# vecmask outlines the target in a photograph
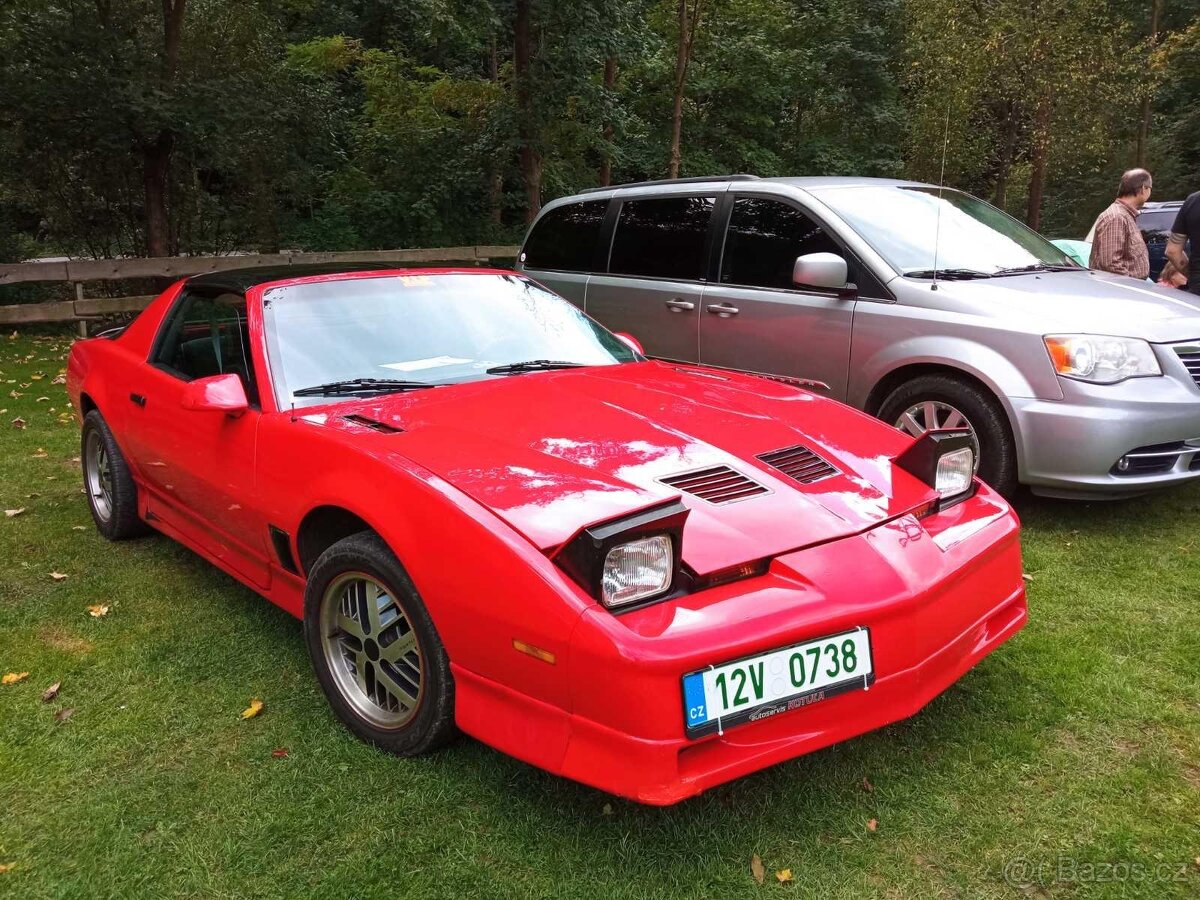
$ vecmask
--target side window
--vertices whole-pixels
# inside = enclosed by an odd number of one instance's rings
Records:
[[[258,397],[249,347],[249,337],[245,298],[232,293],[211,297],[194,294],[185,296],[169,315],[155,349],[151,362],[187,380],[227,373],[237,374],[241,379],[251,405],[257,405]]]
[[[522,252],[521,261],[527,268],[585,272],[591,271],[608,204],[607,200],[574,203],[556,208],[542,216],[529,235]]]
[[[609,269],[611,273],[649,277],[699,280],[705,275],[707,234],[715,201],[715,197],[672,197],[668,198],[627,201],[623,203],[614,238]]]
[[[793,289],[792,273],[797,256],[818,252],[831,252],[846,255],[819,224],[791,205],[764,198],[742,197],[734,201],[729,221],[722,260],[720,281],[725,284],[784,289]]]

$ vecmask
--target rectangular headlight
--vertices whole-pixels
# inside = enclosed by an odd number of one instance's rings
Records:
[[[601,578],[601,602],[608,608],[626,605],[663,593],[670,588],[674,569],[674,557],[671,538],[666,535],[655,535],[618,545],[609,550],[605,558]]]
[[[1141,339],[1096,335],[1079,334],[1075,335],[1046,335],[1044,341],[1057,374],[1084,381],[1101,384],[1113,384],[1130,378],[1162,375],[1161,368],[1149,343]]]
[[[937,461],[934,487],[942,498],[952,497],[968,490],[971,486],[974,468],[974,451],[968,446],[942,454]]]

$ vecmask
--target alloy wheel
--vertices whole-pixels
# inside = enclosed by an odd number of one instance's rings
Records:
[[[88,433],[84,459],[86,488],[97,516],[105,522],[111,520],[113,508],[113,491],[111,466],[106,446],[100,432],[93,430]]]
[[[333,579],[325,591],[321,606],[321,633],[322,650],[339,693],[362,718],[379,729],[399,729],[416,715],[423,695],[423,656],[409,617],[393,592],[379,580],[363,572],[347,572]]]

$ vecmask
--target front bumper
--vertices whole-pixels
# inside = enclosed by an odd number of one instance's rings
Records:
[[[1011,398],[1022,481],[1038,494],[1053,496],[1115,498],[1134,495],[1200,478],[1200,391],[1170,348],[1157,348],[1165,376],[1133,379],[1114,385],[1094,385],[1062,378],[1063,399],[1057,401]],[[1118,460],[1129,454],[1167,452],[1178,447],[1176,454],[1160,458],[1165,465],[1148,466],[1149,472],[1135,464],[1125,474],[1116,470]]]
[[[616,616],[595,608],[586,613],[574,633],[568,671],[572,695],[570,712],[530,704],[495,684],[486,686],[489,702],[511,705],[511,714],[460,725],[490,744],[566,777],[648,804],[669,805],[729,780],[864,733],[914,714],[1025,624],[1027,616],[1016,516],[985,487],[977,497],[941,514],[936,532],[908,516],[865,533],[779,557],[765,576]],[[858,690],[691,741],[684,732],[681,680],[685,672],[861,626],[870,628],[877,681],[867,690]],[[460,689],[479,690],[474,676],[456,672]],[[497,734],[500,719],[510,724]]]

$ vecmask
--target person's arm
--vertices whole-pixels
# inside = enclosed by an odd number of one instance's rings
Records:
[[[1188,271],[1189,259],[1184,249],[1187,239],[1187,235],[1171,232],[1165,251],[1166,258],[1175,265],[1178,270],[1186,275]]]
[[[1125,237],[1118,223],[1107,217],[1097,221],[1094,243],[1090,260],[1092,267],[1116,274],[1128,275],[1125,257]]]

